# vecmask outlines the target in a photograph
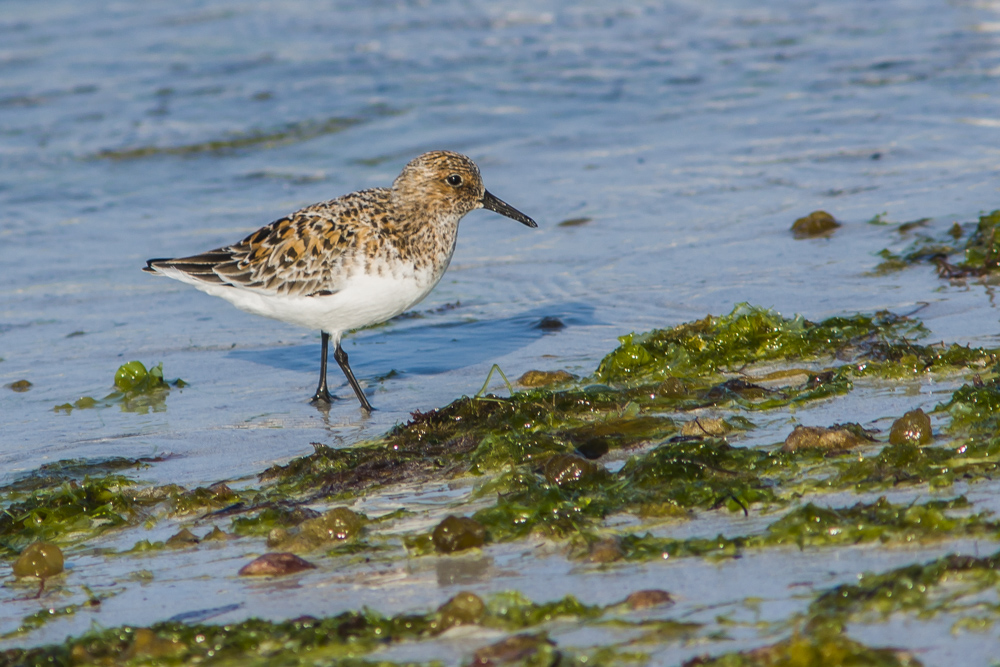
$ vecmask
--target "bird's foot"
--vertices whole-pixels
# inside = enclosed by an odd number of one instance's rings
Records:
[[[329,392],[326,388],[316,391],[316,392],[309,402],[315,405],[324,405],[329,406],[335,398]]]

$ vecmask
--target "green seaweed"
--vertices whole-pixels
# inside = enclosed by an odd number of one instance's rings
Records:
[[[732,557],[746,549],[793,545],[801,549],[834,546],[844,546],[868,543],[901,544],[967,537],[982,537],[995,538],[1000,536],[1000,522],[989,521],[984,513],[959,516],[950,515],[949,511],[965,509],[971,506],[964,497],[943,501],[930,501],[922,504],[896,505],[882,497],[871,503],[859,503],[845,508],[827,508],[808,503],[789,512],[768,526],[764,533],[747,536],[679,539],[630,534],[620,538],[624,557],[631,560],[645,560],[672,557],[701,556]]]
[[[105,475],[124,470],[138,470],[147,468],[152,464],[166,460],[159,457],[142,457],[134,459],[123,457],[111,457],[95,459],[70,459],[44,464],[37,469],[23,475],[11,482],[0,487],[0,494],[12,500],[20,493],[63,484],[70,481],[80,481],[89,476]]]
[[[594,459],[616,449],[661,443],[677,433],[677,422],[661,412],[716,407],[761,411],[832,397],[850,391],[857,376],[897,380],[925,373],[984,368],[997,362],[996,351],[970,347],[916,344],[927,330],[916,320],[888,313],[835,317],[813,324],[800,316],[785,318],[772,311],[741,304],[731,314],[621,338],[621,346],[603,359],[594,377],[552,388],[535,388],[508,396],[463,397],[440,409],[414,413],[409,421],[394,428],[381,439],[342,450],[317,444],[315,453],[263,472],[264,494],[275,497],[303,496],[307,499],[350,497],[376,486],[441,476],[493,474],[516,467],[540,465],[553,456],[575,452]],[[831,368],[802,369],[793,384],[775,388],[723,373],[754,365],[792,362],[833,363]]]
[[[24,617],[21,622],[21,625],[12,631],[0,634],[0,639],[9,639],[29,633],[43,626],[50,621],[74,615],[83,605],[66,605],[68,606],[46,608]],[[0,652],[0,661],[3,661],[3,654]]]
[[[171,387],[182,388],[188,384],[180,379],[168,381],[164,380],[162,362],[147,369],[140,361],[131,361],[119,367],[113,377],[116,390],[99,400],[85,396],[72,403],[67,403],[55,406],[53,411],[69,414],[75,409],[107,408],[117,404],[123,412],[147,414],[151,411],[161,412],[166,410],[166,399]]]
[[[923,263],[930,263],[936,265],[939,277],[946,279],[956,279],[982,276],[995,272],[1000,266],[1000,234],[997,229],[1000,224],[1000,209],[980,216],[974,226],[955,223],[947,231],[936,236],[924,233],[918,234],[908,247],[896,254],[885,248],[877,254],[884,260],[872,271],[872,275],[883,275]],[[913,228],[902,224],[898,229],[903,234]],[[961,259],[956,263],[951,260],[952,256],[961,254]],[[971,228],[964,243],[959,242],[967,233],[967,228]]]
[[[311,509],[289,503],[269,503],[259,507],[253,515],[234,518],[232,522],[232,531],[238,535],[245,536],[267,536],[272,530],[297,526],[307,520],[317,518],[319,513]]]
[[[535,603],[520,593],[510,591],[492,595],[486,604],[487,614],[480,623],[486,627],[492,627],[505,630],[519,630],[547,623],[557,618],[572,618],[582,620],[599,618],[605,613],[605,609],[599,606],[584,605],[571,595],[555,601],[544,603]]]
[[[5,506],[0,514],[0,555],[11,555],[18,552],[29,543],[41,540],[63,544],[85,537],[91,537],[109,529],[136,523],[141,518],[143,506],[149,502],[139,496],[135,482],[121,475],[107,475],[99,478],[84,478],[81,482],[69,481],[55,486],[32,489],[27,495]]]
[[[556,389],[536,388],[506,397],[462,398],[439,410],[413,414],[411,421],[396,427],[379,441],[339,451],[319,444],[314,454],[264,472],[261,498],[348,497],[375,486],[443,475],[491,475],[476,494],[497,496],[496,503],[472,516],[486,528],[486,542],[515,540],[533,534],[589,545],[596,541],[603,521],[612,514],[628,511],[641,517],[685,517],[692,511],[724,507],[733,512],[784,505],[801,492],[827,490],[873,490],[903,484],[929,484],[944,488],[959,478],[974,479],[991,476],[1000,460],[981,446],[920,447],[908,442],[887,445],[874,456],[772,451],[734,447],[716,437],[677,437],[678,423],[657,411],[670,406],[680,410],[729,403],[736,408],[763,410],[850,390],[852,377],[903,378],[922,373],[984,367],[997,361],[995,351],[969,347],[916,344],[927,332],[918,321],[888,313],[829,318],[817,324],[743,304],[727,316],[706,319],[665,330],[623,337],[621,346],[601,363],[596,380],[612,384],[588,384],[589,380]],[[800,369],[772,373],[767,378],[805,377],[803,385],[775,390],[736,378],[722,381],[722,370],[756,363],[834,361],[847,357],[851,361],[823,372]],[[674,545],[679,553],[710,553],[779,544],[779,540],[740,542],[710,539]],[[652,444],[653,449],[632,458],[614,475],[586,461],[616,449]],[[264,534],[277,525],[266,511],[254,519],[237,519],[234,528],[242,534],[253,521],[264,522],[253,534]],[[405,536],[410,554],[434,552],[430,534]],[[572,475],[552,474],[553,465],[574,471]]]
[[[606,382],[646,384],[671,377],[684,379],[710,377],[726,370],[740,370],[749,365],[772,362],[832,360],[849,356],[851,361],[845,368],[833,369],[834,376],[846,372],[856,376],[874,376],[892,379],[923,372],[982,366],[996,362],[997,356],[993,351],[954,345],[949,347],[918,345],[912,341],[928,334],[921,322],[884,311],[875,314],[833,317],[814,324],[800,316],[785,318],[775,312],[739,303],[729,315],[704,319],[672,328],[622,336],[619,347],[601,361],[596,375]]]
[[[26,649],[11,649],[0,653],[0,666],[27,664],[81,664],[126,662],[136,665],[171,664],[310,665],[319,663],[338,666],[383,664],[396,665],[409,663],[372,663],[364,661],[364,655],[390,643],[431,638],[459,624],[473,624],[509,632],[541,627],[557,619],[589,620],[599,618],[617,606],[601,607],[584,605],[571,596],[545,603],[535,603],[515,592],[495,594],[485,604],[474,594],[462,593],[430,613],[386,616],[370,610],[345,612],[329,618],[301,617],[290,621],[276,622],[254,619],[222,625],[190,624],[168,621],[147,628],[125,627],[93,630],[80,637],[67,639],[64,643]],[[602,659],[595,664],[614,665],[613,652],[606,649],[594,653]],[[683,624],[687,633],[677,633],[680,640],[698,628],[697,624]],[[578,662],[570,655],[568,664],[594,664],[588,659]]]
[[[950,431],[957,434],[966,433],[978,435],[995,433],[1000,425],[1000,379],[994,379],[985,383],[981,381],[968,385],[964,385],[953,393],[951,400],[947,403],[939,406],[938,410],[947,412],[951,417]]]
[[[922,663],[904,651],[888,648],[870,648],[842,634],[797,634],[785,640],[771,645],[750,650],[730,653],[715,657],[698,657],[684,662],[682,667],[919,667]]]
[[[147,464],[145,459],[68,462],[45,467],[5,486],[7,509],[0,517],[0,554],[10,555],[38,537],[73,543],[114,527],[132,526],[150,517],[232,519],[230,531],[249,538],[248,549],[274,548],[317,549],[349,561],[367,560],[378,550],[399,556],[399,536],[380,534],[379,524],[402,515],[402,510],[370,521],[366,538],[316,544],[294,541],[319,515],[306,505],[319,500],[356,497],[378,487],[464,476],[476,480],[477,511],[458,506],[484,529],[473,545],[541,536],[562,541],[563,553],[595,564],[686,556],[735,557],[748,549],[841,547],[858,544],[902,545],[961,538],[997,538],[1000,525],[961,498],[906,504],[878,501],[831,508],[805,494],[925,484],[934,488],[995,475],[1000,461],[1000,394],[995,350],[920,343],[927,330],[916,320],[887,313],[830,318],[817,323],[742,304],[730,314],[625,337],[592,377],[495,396],[463,397],[438,410],[418,412],[380,438],[341,450],[317,443],[312,454],[262,472],[260,488],[235,491],[224,484],[187,489],[174,485],[143,487],[113,472]],[[508,632],[524,632],[481,649],[483,657],[518,655],[523,664],[620,664],[647,656],[621,652],[622,646],[689,639],[700,627],[659,618],[646,622],[607,618],[610,607],[588,606],[571,597],[537,605],[511,592],[483,601],[471,594],[457,596],[434,612],[384,616],[366,609],[324,619],[301,618],[283,622],[248,621],[219,625],[161,623],[148,628],[98,629],[58,645],[0,652],[0,665],[42,662],[157,664],[365,664],[366,655],[389,642],[426,640],[462,623]],[[979,374],[936,409],[937,417],[951,417],[930,447],[908,440],[890,445],[868,439],[849,453],[736,446],[722,438],[755,427],[744,415],[835,397],[850,391],[858,377],[886,383],[938,372]],[[821,609],[819,597],[810,612],[816,624],[790,639],[754,652],[709,658],[705,664],[780,664],[797,656],[806,664],[816,655],[841,656],[825,664],[906,664],[899,655],[865,647],[833,631],[866,612],[863,603],[842,612]],[[628,512],[626,523],[683,520],[718,509],[735,514],[781,510],[760,533],[678,539],[647,533],[616,534],[608,519]],[[626,643],[578,651],[554,646],[543,626],[556,619],[634,629]],[[162,392],[162,374],[125,365],[118,392]],[[431,533],[401,535],[411,554],[440,552]],[[132,550],[156,556],[171,543],[139,541]],[[624,465],[617,470],[602,457],[613,452]],[[194,536],[180,535],[176,544],[191,544]],[[628,605],[617,605],[615,614],[629,614]],[[769,414],[757,421],[776,423]]]
[[[630,458],[618,473],[611,474],[599,467],[589,474],[563,481],[539,471],[515,468],[495,478],[479,490],[480,495],[498,494],[497,505],[479,511],[473,517],[485,525],[492,541],[507,541],[535,533],[556,538],[564,538],[595,532],[601,520],[613,513],[628,511],[648,515],[683,515],[685,510],[725,507],[732,511],[745,511],[751,504],[783,504],[772,488],[778,476],[790,475],[797,461],[818,458],[812,454],[797,455],[733,447],[722,440],[708,438],[666,443],[640,456]]]
[[[975,271],[983,273],[992,271],[1000,267],[1000,238],[998,238],[998,226],[1000,226],[1000,210],[996,210],[990,213],[980,216],[975,229],[966,243],[964,249],[964,260],[959,266],[964,270]]]
[[[1000,612],[1000,604],[986,602],[975,594],[1000,586],[1000,553],[981,558],[951,554],[923,564],[912,564],[883,573],[864,573],[855,584],[843,584],[821,593],[810,605],[808,612],[810,626],[840,629],[850,621],[857,621],[874,617],[883,619],[897,612],[915,613],[918,618],[927,619],[941,613],[977,612],[991,611],[995,614]]]
[[[972,470],[963,468],[956,458],[960,456],[953,449],[937,447],[923,447],[910,443],[887,445],[876,456],[852,460],[842,465],[838,473],[824,483],[833,488],[852,488],[858,491],[867,491],[910,483],[916,484],[927,483],[936,488],[951,486],[957,475],[968,474],[971,478]]]

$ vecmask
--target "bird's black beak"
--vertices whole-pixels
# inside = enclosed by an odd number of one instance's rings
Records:
[[[535,221],[490,193],[485,190],[481,201],[484,208],[498,213],[512,219],[520,222],[529,227],[535,228],[538,226]]]

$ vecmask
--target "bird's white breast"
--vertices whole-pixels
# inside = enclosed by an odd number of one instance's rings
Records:
[[[242,310],[315,330],[327,331],[339,339],[340,333],[388,320],[420,302],[434,288],[447,268],[447,264],[422,270],[415,269],[412,265],[377,266],[354,270],[343,281],[340,288],[333,294],[317,296],[297,296],[273,294],[239,287],[193,283],[199,290],[225,299]]]

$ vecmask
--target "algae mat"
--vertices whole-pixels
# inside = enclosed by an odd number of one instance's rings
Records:
[[[21,621],[5,628],[0,664],[457,664],[915,665],[942,629],[985,642],[996,630],[1000,576],[1000,523],[990,512],[1000,454],[1000,350],[933,343],[916,317],[886,312],[835,317],[815,323],[742,303],[729,314],[623,337],[589,378],[545,370],[527,373],[505,395],[479,394],[412,417],[377,440],[337,449],[317,443],[313,454],[262,471],[256,479],[193,488],[139,483],[129,472],[163,462],[150,458],[60,461],[32,472],[3,487],[0,552],[19,575],[5,581],[6,603],[24,611]],[[934,382],[939,401],[915,393],[909,410],[874,421],[820,424],[799,422],[797,410],[891,391]],[[162,368],[130,361],[115,374],[115,393],[57,409],[150,409],[184,383],[164,380]],[[929,625],[928,638],[888,644],[877,632],[900,622]],[[134,622],[104,629],[101,617],[125,611]],[[858,563],[888,565],[878,571],[859,572]],[[168,588],[172,609],[157,604]],[[744,596],[727,600],[726,583]]]

